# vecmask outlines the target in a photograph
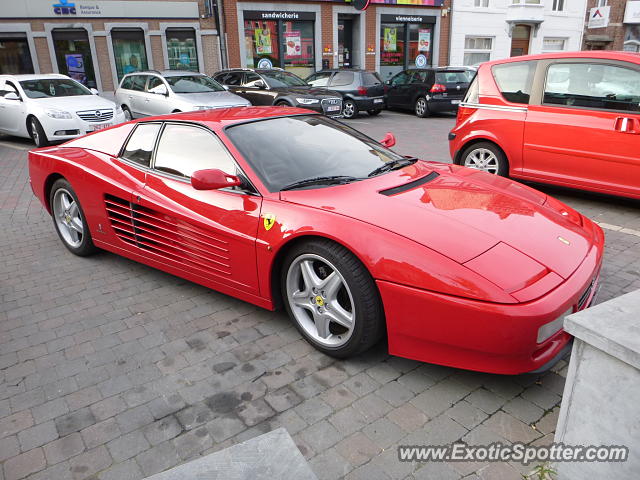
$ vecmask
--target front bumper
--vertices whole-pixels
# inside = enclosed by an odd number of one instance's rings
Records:
[[[573,338],[562,329],[541,343],[537,344],[537,335],[539,327],[559,317],[571,307],[577,305],[587,288],[598,275],[602,257],[602,244],[596,244],[575,272],[559,286],[542,297],[530,302],[515,304],[498,304],[456,297],[382,281],[377,281],[384,305],[387,323],[389,350],[391,354],[425,362],[490,373],[507,374],[519,374],[536,371],[553,362]],[[581,308],[586,308],[593,300],[596,290],[595,286]]]
[[[117,113],[109,120],[105,122],[88,122],[81,119],[75,115],[70,119],[56,119],[49,117],[45,119],[40,119],[41,123],[49,141],[55,142],[67,140],[79,137],[92,132],[98,129],[116,125],[124,122],[125,118],[123,113]]]

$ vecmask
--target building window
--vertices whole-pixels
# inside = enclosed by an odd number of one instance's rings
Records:
[[[561,51],[565,50],[566,43],[567,39],[563,38],[544,37],[543,42],[542,52],[550,52]]]
[[[541,0],[512,0],[512,4],[524,4],[539,5],[541,4]]]
[[[58,69],[59,72],[72,78],[90,88],[97,88],[88,34],[85,29],[53,29],[52,36]]]
[[[148,70],[148,66],[143,29],[118,29],[111,32],[118,81],[120,81],[125,74],[141,71]]]
[[[415,22],[404,22],[398,23],[394,15],[382,15],[382,19],[380,34],[380,75],[385,80],[408,68],[421,68],[432,64],[433,38],[433,23],[429,23],[432,17],[417,17]],[[417,59],[420,66],[415,65]]]
[[[34,73],[33,64],[28,43],[26,38],[26,34],[15,33],[2,33],[0,36],[0,74],[27,74]]]
[[[564,11],[564,0],[553,0],[552,10],[555,11]]]
[[[493,39],[492,37],[483,37],[467,36],[465,40],[464,65],[476,65],[490,60],[491,53],[492,49]]]
[[[489,6],[489,0],[474,0],[474,6],[477,7],[483,7],[485,8]]]
[[[600,7],[607,6],[608,4],[608,0],[598,0],[598,2],[597,6]]]
[[[196,44],[196,37],[194,29],[167,29],[165,33],[167,46],[168,62],[170,70],[180,70],[199,71],[199,67]]]

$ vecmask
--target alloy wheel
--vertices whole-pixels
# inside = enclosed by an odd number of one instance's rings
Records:
[[[355,116],[355,104],[352,102],[348,101],[344,103],[343,110],[343,114],[345,118],[351,118]]]
[[[493,174],[498,174],[500,165],[497,157],[491,150],[484,148],[478,148],[471,151],[466,157],[464,161],[464,166],[484,171]]]
[[[315,254],[303,254],[294,259],[288,270],[286,278],[286,294],[293,316],[303,330],[316,342],[326,347],[339,347],[345,345],[353,334],[356,316],[353,297],[350,288],[342,275],[334,265],[324,258]]]
[[[76,248],[80,246],[82,242],[84,233],[84,229],[82,217],[77,203],[67,189],[59,188],[54,195],[52,208],[55,221],[61,236],[66,243],[71,247]]]
[[[416,113],[418,116],[422,116],[425,114],[427,106],[426,104],[426,100],[423,98],[419,98],[416,103],[416,108],[415,106]]]
[[[40,144],[40,137],[36,121],[32,118],[30,122],[31,135],[34,142],[38,147]]]

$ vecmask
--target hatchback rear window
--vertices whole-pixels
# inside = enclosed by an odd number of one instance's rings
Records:
[[[465,71],[445,71],[443,72],[436,72],[435,81],[440,84],[451,83],[469,83],[469,77]]]
[[[366,86],[377,85],[382,84],[382,80],[380,78],[377,73],[366,72],[362,72],[362,81],[364,86]]]
[[[502,96],[509,102],[524,104],[529,104],[533,77],[536,69],[537,62],[516,62],[492,66],[493,75]]]

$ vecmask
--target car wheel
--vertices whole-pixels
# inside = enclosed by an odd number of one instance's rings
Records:
[[[51,190],[49,199],[54,223],[56,230],[60,238],[67,249],[76,255],[81,256],[86,256],[96,252],[98,249],[94,246],[85,217],[83,210],[74,191],[68,181],[64,179],[59,179],[53,185]]]
[[[275,106],[285,107],[289,107],[291,106],[288,102],[284,101],[280,101],[276,103],[275,102]]]
[[[416,100],[415,107],[415,112],[418,117],[423,118],[430,116],[430,113],[427,101],[425,97],[420,97]]]
[[[45,147],[49,145],[48,139],[39,121],[36,117],[31,117],[29,121],[29,132],[33,140],[37,147]]]
[[[371,116],[375,116],[379,115],[382,111],[381,109],[376,109],[378,110],[368,110],[367,113]]]
[[[132,114],[130,110],[127,106],[123,105],[122,108],[126,122],[131,121],[133,118]]]
[[[461,165],[501,176],[508,176],[508,162],[502,150],[492,143],[486,142],[481,142],[472,145],[465,149],[461,157]]]
[[[348,99],[344,101],[342,115],[343,113],[344,118],[350,119],[356,117],[358,114],[358,108],[354,101]]]
[[[370,274],[357,258],[345,248],[327,240],[314,240],[300,244],[292,249],[284,259],[281,281],[281,285],[286,310],[303,336],[317,349],[334,357],[343,358],[357,354],[373,346],[382,336],[385,324],[383,308],[377,288]]]

